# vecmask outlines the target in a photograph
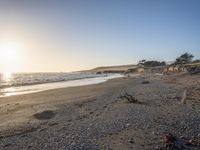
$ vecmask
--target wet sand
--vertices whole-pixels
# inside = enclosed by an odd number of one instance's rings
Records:
[[[92,85],[59,89],[45,91],[36,93],[0,98],[0,149],[120,149],[134,149],[138,150],[149,149],[168,149],[170,142],[165,141],[166,135],[171,134],[174,140],[172,143],[178,146],[194,149],[199,149],[200,135],[200,75],[171,75],[165,76],[143,75],[139,77],[134,77],[113,79],[103,83]],[[131,103],[124,97],[127,93],[139,101],[135,103]],[[186,97],[183,103],[184,90],[186,93]]]

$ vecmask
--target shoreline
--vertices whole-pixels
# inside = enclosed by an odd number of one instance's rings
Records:
[[[123,75],[119,74],[113,74],[111,75],[110,75],[102,77],[96,77],[90,78],[78,79],[66,81],[54,82],[46,83],[36,84],[21,86],[15,86],[1,89],[1,92],[0,97],[4,97],[18,95],[26,94],[35,93],[48,90],[55,89],[71,87],[74,87],[86,85],[96,84],[100,83],[105,82],[111,79],[124,77]]]
[[[83,86],[49,90],[35,93],[0,98],[0,117],[1,121],[0,126],[1,131],[0,134],[0,149],[83,149],[123,149],[127,150],[132,149],[156,149],[156,147],[164,147],[165,145],[162,141],[163,135],[171,132],[178,142],[183,137],[189,141],[192,137],[196,138],[200,132],[199,126],[200,122],[200,102],[199,98],[200,94],[200,80],[199,75],[190,76],[188,75],[159,76],[151,75],[143,75],[136,77],[128,77],[112,79],[102,83]],[[127,92],[139,101],[135,103],[129,103],[126,99],[122,98]],[[182,96],[185,89],[187,90],[187,99],[185,104],[182,103]],[[194,142],[190,145],[194,146]]]

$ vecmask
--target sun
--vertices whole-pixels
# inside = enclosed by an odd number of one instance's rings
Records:
[[[2,55],[4,60],[6,61],[10,61],[16,58],[17,56],[17,47],[15,45],[11,44],[7,45],[3,45],[2,48],[1,55]]]
[[[8,71],[9,72],[13,70],[13,68],[14,70],[16,66],[18,61],[19,61],[19,50],[17,44],[13,43],[9,42],[11,43],[6,43],[0,44],[0,59],[1,65],[2,67],[3,65],[4,71]]]

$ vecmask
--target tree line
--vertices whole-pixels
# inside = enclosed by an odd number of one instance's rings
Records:
[[[172,65],[178,65],[192,63],[200,63],[200,60],[198,59],[193,61],[194,55],[191,54],[187,52],[183,54],[176,58],[176,59]],[[158,61],[152,60],[150,61],[143,60],[139,61],[137,65],[140,66],[149,67],[164,66],[166,65],[166,62],[164,61]]]

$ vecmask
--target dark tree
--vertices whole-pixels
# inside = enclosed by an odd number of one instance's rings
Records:
[[[143,65],[147,67],[152,67],[161,66],[165,66],[166,64],[163,60],[162,62],[158,61],[146,61]]]
[[[142,65],[146,67],[150,67],[161,66],[165,66],[166,64],[163,60],[162,62],[158,61],[150,61],[142,60],[140,61],[139,61],[138,65]]]
[[[138,64],[138,65],[142,65],[147,61],[143,59],[144,60],[139,61]]]
[[[192,54],[185,52],[187,53],[182,54],[181,56],[177,58],[174,64],[182,64],[191,63],[194,56]]]

